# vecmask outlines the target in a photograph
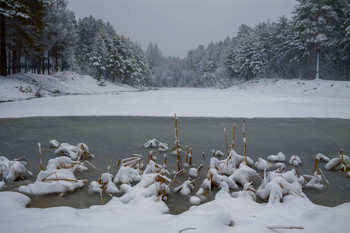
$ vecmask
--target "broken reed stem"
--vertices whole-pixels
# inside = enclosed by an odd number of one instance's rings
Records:
[[[101,201],[102,205],[104,205],[103,195],[102,192],[102,188],[99,193],[100,193]]]
[[[233,138],[233,141],[231,147],[232,145],[232,150],[234,150],[235,138],[236,124],[234,124]]]
[[[201,165],[197,168],[197,169],[198,174],[203,167],[203,164],[199,164]]]
[[[189,159],[189,165],[192,166],[192,160],[193,162],[192,157],[193,157],[192,154],[192,148],[190,148],[190,153],[191,155]]]
[[[38,145],[40,156],[40,162],[41,172],[43,169],[43,163],[42,156],[41,145],[39,142]]]
[[[314,167],[314,172],[313,173],[317,172],[317,176],[319,173],[319,169],[318,164],[319,160],[317,159],[316,159]]]
[[[328,185],[329,185],[329,182],[320,168],[319,169],[319,170],[322,176],[325,180]]]
[[[186,146],[186,162],[188,165],[189,159],[188,160],[189,153],[189,149],[187,145]]]
[[[343,150],[342,148],[340,152],[341,156],[341,163],[344,164],[345,164],[344,161]]]
[[[170,185],[171,186],[175,183],[176,179],[179,174],[184,173],[184,169],[182,169],[176,173],[173,180]]]
[[[226,147],[227,155],[229,155],[229,150],[227,137],[226,128],[224,128],[225,139]]]
[[[87,160],[84,161],[87,163],[96,170],[99,171],[99,169],[92,164],[92,163]]]
[[[305,198],[305,196],[300,193],[295,191],[291,189],[289,190],[291,191],[303,198]]]

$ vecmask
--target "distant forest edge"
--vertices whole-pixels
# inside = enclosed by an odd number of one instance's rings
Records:
[[[276,22],[261,22],[253,28],[244,24],[240,26],[236,36],[216,43],[211,43],[206,47],[200,45],[196,48],[190,50],[185,58],[163,56],[157,44],[150,43],[145,52],[138,44],[123,36],[118,34],[111,24],[91,16],[76,20],[74,12],[67,9],[68,0],[0,0],[1,30],[1,75],[4,76],[21,72],[48,73],[66,70],[71,70],[96,77],[133,85],[213,87],[225,87],[238,80],[249,80],[257,77],[274,78],[326,79],[341,80],[350,80],[350,0],[298,0],[290,20],[283,16]]]

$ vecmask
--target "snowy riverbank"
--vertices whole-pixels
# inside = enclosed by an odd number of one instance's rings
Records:
[[[31,75],[31,77],[41,83],[44,98],[36,98],[28,100],[4,103],[0,103],[0,118],[43,116],[80,116],[109,115],[134,116],[172,116],[175,112],[182,117],[190,116],[199,117],[245,117],[250,118],[257,117],[292,118],[309,117],[350,119],[350,81],[311,80],[307,81],[293,80],[256,80],[238,84],[226,89],[198,88],[163,88],[159,90],[143,91],[124,85],[117,85],[107,82],[107,86],[103,87],[97,85],[97,81],[88,76],[84,76],[71,73],[58,73],[55,77],[49,76]],[[0,78],[1,101],[20,100],[34,97],[34,93],[21,93],[17,87],[21,85],[26,88],[29,84],[18,78],[18,74],[15,79],[7,78]]]

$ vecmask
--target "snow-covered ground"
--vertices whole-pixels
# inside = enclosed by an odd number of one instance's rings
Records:
[[[278,118],[295,117],[344,118],[350,120],[350,81],[311,80],[307,81],[293,80],[281,80],[263,79],[242,83],[226,89],[198,88],[162,88],[158,90],[143,91],[127,86],[118,86],[108,82],[105,87],[98,86],[97,81],[88,76],[84,76],[66,72],[56,74],[55,76],[29,75],[41,84],[45,98],[36,98],[28,100],[4,103],[0,104],[0,118],[43,116],[81,116],[104,115],[143,116],[172,116],[175,112],[182,117],[192,116],[197,117],[274,117]],[[32,98],[34,93],[21,93],[16,86],[21,85],[17,74],[16,79],[6,78],[0,78],[0,100],[5,101]],[[28,87],[27,83],[22,82],[22,87]]]
[[[307,199],[291,195],[287,196],[283,202],[270,205],[259,204],[254,201],[231,197],[222,190],[216,196],[215,200],[199,206],[195,206],[180,215],[172,215],[166,214],[167,208],[163,202],[155,202],[150,198],[146,198],[141,195],[127,204],[123,204],[118,198],[114,198],[104,206],[96,206],[86,209],[76,209],[68,207],[60,207],[41,209],[29,209],[24,207],[30,199],[21,193],[0,192],[0,199],[1,219],[0,232],[20,233],[25,232],[45,233],[64,232],[87,232],[91,233],[106,232],[150,232],[154,233],[177,232],[195,233],[236,232],[254,232],[258,233],[269,232],[316,232],[320,233],[339,232],[347,233],[350,226],[349,220],[350,216],[350,204],[344,204],[333,208],[314,205]]]
[[[98,86],[97,81],[88,76],[79,75],[66,71],[53,76],[31,75],[18,75],[5,78],[0,76],[0,101],[13,101],[0,103],[0,118],[6,118],[38,116],[108,115],[161,116],[172,116],[176,112],[179,116],[220,117],[313,117],[350,119],[350,82],[344,81],[255,80],[224,89],[165,88],[145,91],[123,85],[115,85],[108,82],[106,87]],[[336,207],[325,207],[314,204],[305,197],[298,195],[286,195],[282,202],[260,204],[243,196],[235,198],[221,190],[213,201],[197,206],[179,215],[167,214],[168,209],[165,203],[139,194],[126,204],[122,198],[115,197],[105,205],[91,207],[87,209],[76,209],[68,207],[40,208],[24,208],[30,200],[23,194],[12,192],[0,192],[0,232],[26,232],[30,233],[73,232],[186,232],[315,232],[347,232],[350,227],[350,202]],[[35,94],[40,87],[43,98],[35,98]]]

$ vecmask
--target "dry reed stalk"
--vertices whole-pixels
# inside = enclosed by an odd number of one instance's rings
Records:
[[[243,129],[243,138],[245,138],[246,137],[245,132],[245,119],[243,119],[242,127]]]
[[[329,182],[320,168],[319,169],[319,170],[322,176],[325,180],[328,186],[329,184]]]
[[[99,169],[92,164],[92,163],[87,160],[83,161],[85,162],[95,169],[95,170],[99,171]]]
[[[343,150],[342,148],[340,152],[341,156],[341,163],[344,164],[345,164],[344,161]]]
[[[317,159],[316,159],[314,167],[314,172],[313,173],[317,172],[317,176],[319,173],[319,169],[318,164],[319,160]]]
[[[305,198],[305,196],[300,193],[295,191],[291,189],[289,190],[291,191],[303,198]]]
[[[189,149],[187,145],[186,144],[186,162],[188,165],[188,161]]]
[[[189,159],[189,165],[192,166],[193,162],[192,149],[191,147],[190,149],[190,153],[191,155]]]
[[[99,191],[102,205],[104,205],[103,194],[102,195],[102,190],[100,190],[100,193]]]
[[[198,174],[203,167],[203,164],[199,164],[201,165],[197,168],[197,169]]]
[[[41,145],[39,142],[38,145],[40,156],[40,164],[41,172],[43,169],[43,163],[42,156]]]
[[[234,124],[233,138],[233,141],[231,147],[232,145],[232,150],[234,150],[235,138],[236,124]]]
[[[225,139],[226,147],[227,155],[229,155],[229,149],[228,145],[227,136],[226,128],[224,128]]]
[[[184,173],[184,169],[182,169],[176,173],[173,180],[170,185],[171,187],[176,181],[176,179],[179,174]]]
[[[121,160],[118,160],[117,166],[116,167],[118,168],[120,166]]]

